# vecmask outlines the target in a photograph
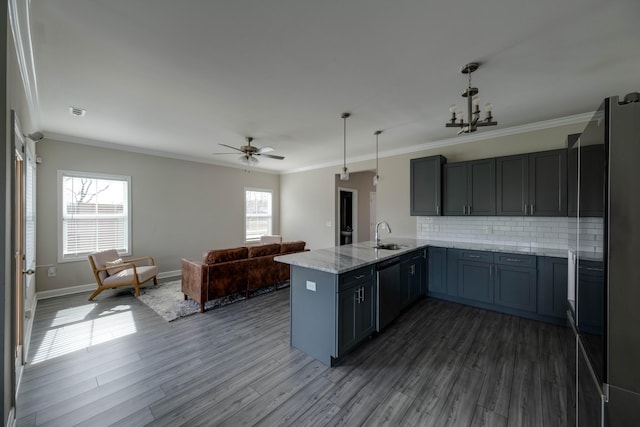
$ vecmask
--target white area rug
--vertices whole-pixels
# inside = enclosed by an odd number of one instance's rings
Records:
[[[192,300],[184,300],[184,295],[181,291],[181,280],[161,283],[156,286],[153,285],[141,287],[141,294],[138,299],[152,309],[166,320],[170,322],[199,312],[199,304]],[[225,297],[205,303],[205,311],[233,303],[234,302],[246,299],[244,295],[239,294]],[[273,291],[273,287],[268,287],[250,293],[250,297]]]

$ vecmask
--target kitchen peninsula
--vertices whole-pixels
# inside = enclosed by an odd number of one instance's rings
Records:
[[[391,261],[398,261],[400,268],[394,286],[400,287],[405,283],[413,283],[413,299],[409,294],[411,288],[406,287],[406,298],[400,298],[407,304],[426,292],[424,277],[418,274],[427,269],[416,267],[420,262],[426,266],[426,241],[393,238],[393,249],[375,249],[375,242],[369,241],[277,257],[274,260],[291,265],[290,294],[291,305],[290,322],[290,344],[330,366],[339,358],[377,330],[379,307],[376,268]],[[402,280],[408,273],[407,280]],[[392,301],[385,300],[386,305]]]
[[[413,302],[425,295],[539,320],[557,323],[563,314],[566,301],[566,251],[560,250],[460,242],[446,242],[406,238],[387,239],[393,249],[376,249],[374,241],[369,241],[300,253],[278,256],[274,260],[291,265],[290,294],[290,344],[332,367],[338,359],[376,332],[381,332],[383,328]]]

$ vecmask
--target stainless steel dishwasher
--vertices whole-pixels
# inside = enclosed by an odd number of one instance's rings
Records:
[[[400,279],[400,258],[396,257],[379,263],[376,265],[377,287],[377,304],[376,327],[376,331],[380,331],[399,315],[400,309],[400,296],[398,291]]]

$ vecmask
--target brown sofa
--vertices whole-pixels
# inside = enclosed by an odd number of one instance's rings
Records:
[[[285,254],[305,251],[305,241],[295,241],[224,249],[210,250],[205,252],[201,261],[182,258],[182,291],[186,299],[190,298],[200,304],[200,312],[204,312],[204,306],[207,301],[238,293],[244,293],[248,298],[249,292],[263,287],[274,286],[290,279],[289,265],[273,261],[276,256]]]

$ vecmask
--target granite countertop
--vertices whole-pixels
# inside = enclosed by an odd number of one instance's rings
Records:
[[[462,249],[524,254],[565,258],[569,255],[567,250],[524,247],[499,244],[476,243],[452,241],[443,241],[407,238],[390,238],[382,239],[382,243],[394,243],[404,246],[397,250],[374,249],[375,242],[369,241],[279,256],[275,257],[276,261],[288,264],[336,274],[344,273],[349,271],[408,253],[421,248],[429,246]]]

